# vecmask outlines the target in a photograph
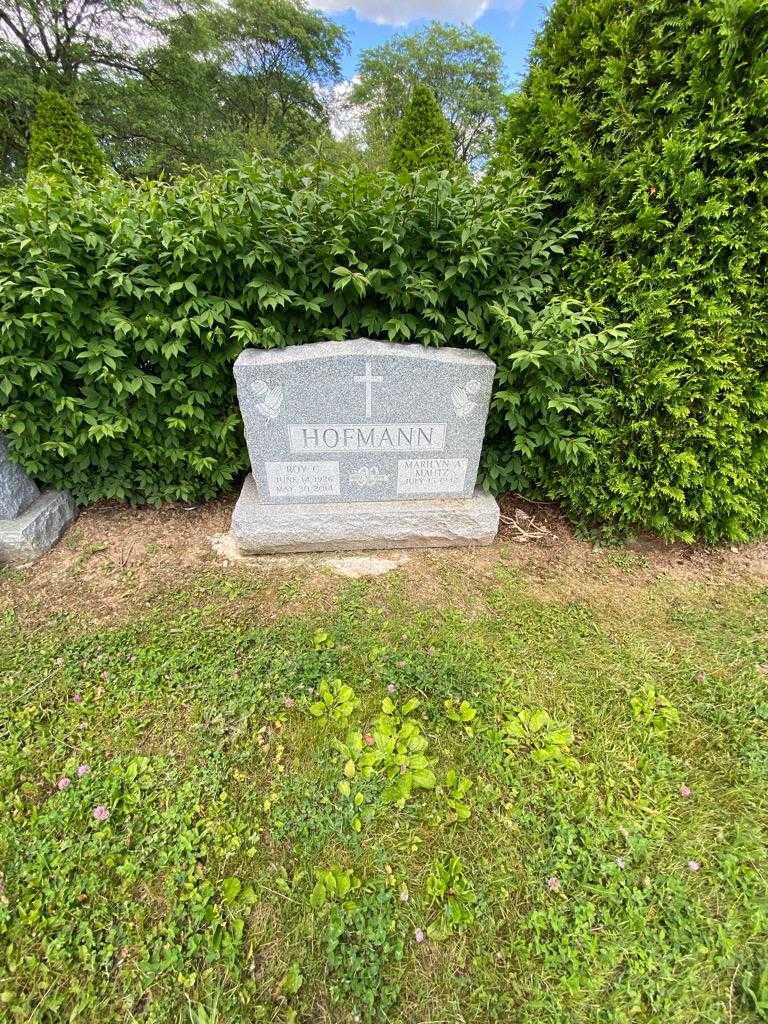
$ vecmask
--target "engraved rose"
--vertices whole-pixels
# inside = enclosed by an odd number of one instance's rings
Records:
[[[349,478],[351,484],[360,487],[365,487],[374,486],[384,483],[389,480],[389,475],[381,471],[379,467],[375,466],[364,466],[350,473]]]

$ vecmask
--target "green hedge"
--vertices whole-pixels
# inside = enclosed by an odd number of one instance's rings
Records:
[[[563,230],[579,222],[582,239],[565,263],[566,287],[573,295],[609,306],[617,319],[629,322],[637,356],[594,394],[604,402],[585,425],[586,443],[594,455],[589,471],[558,482],[574,515],[632,526],[639,523],[670,537],[742,540],[768,531],[768,5],[750,0],[714,3],[709,0],[556,0],[534,49],[529,75],[510,105],[509,120],[501,134],[499,166],[519,166],[554,194]]]
[[[423,173],[409,179],[258,164],[210,177],[192,176],[167,183],[31,181],[26,189],[6,191],[0,199],[0,430],[7,430],[13,452],[36,478],[71,491],[81,503],[110,497],[139,503],[209,498],[231,485],[248,464],[230,370],[240,349],[360,336],[485,349],[499,364],[499,381],[490,423],[484,474],[494,489],[553,490],[561,468],[589,457],[579,425],[602,367],[625,352],[618,331],[596,332],[592,317],[555,293],[552,265],[564,242],[544,221],[545,197],[510,175],[478,186],[465,177]]]

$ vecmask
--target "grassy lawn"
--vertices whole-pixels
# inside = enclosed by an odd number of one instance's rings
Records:
[[[203,568],[137,602],[130,613],[89,626],[73,576],[68,608],[9,603],[0,617],[0,882],[0,1018],[13,1022],[427,1022],[662,1022],[670,1024],[768,1021],[768,665],[768,591],[757,582],[697,580],[638,572],[632,557],[619,553],[574,595],[563,586],[548,588],[499,558],[480,574],[434,555],[429,587],[403,573],[315,588],[287,575],[276,581],[245,567]],[[4,574],[0,586],[16,585],[16,574]],[[606,571],[611,587],[592,585]]]

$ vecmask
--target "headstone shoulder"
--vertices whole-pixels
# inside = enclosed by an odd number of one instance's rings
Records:
[[[244,349],[235,361],[235,371],[253,366],[281,363],[303,363],[314,360],[339,359],[347,357],[395,357],[399,359],[421,360],[433,363],[452,363],[495,367],[493,361],[483,352],[467,349],[428,347],[420,345],[358,338],[337,342],[331,341],[292,345],[284,348],[262,349]]]

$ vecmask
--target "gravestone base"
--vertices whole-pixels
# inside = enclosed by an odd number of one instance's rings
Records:
[[[23,513],[12,519],[0,519],[0,563],[22,563],[34,561],[49,551],[58,540],[66,528],[76,518],[76,506],[74,501],[66,492],[48,491],[39,495]]]
[[[287,552],[362,550],[479,545],[489,545],[494,541],[499,525],[499,508],[493,497],[478,488],[471,497],[316,504],[270,504],[260,501],[253,476],[248,474],[233,514],[231,533],[241,553],[264,554]]]

